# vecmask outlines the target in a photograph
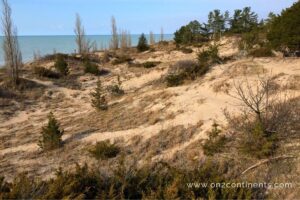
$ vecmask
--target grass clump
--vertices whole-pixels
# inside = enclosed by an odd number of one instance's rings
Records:
[[[205,142],[203,145],[203,150],[205,155],[210,156],[212,156],[217,153],[221,153],[225,145],[227,140],[225,136],[220,136],[221,131],[222,132],[218,127],[220,126],[216,123],[215,122],[212,126],[212,130],[210,131],[208,135],[209,137]]]
[[[120,152],[120,148],[114,144],[112,144],[108,141],[100,141],[102,142],[97,142],[95,146],[91,149],[90,148],[89,152],[92,156],[98,160],[105,160],[107,159],[116,157],[119,153]]]
[[[61,75],[66,76],[70,73],[69,72],[68,64],[65,60],[64,56],[60,55],[57,55],[56,60],[54,66],[55,68]]]
[[[97,64],[95,64],[91,62],[87,59],[87,60],[84,61],[84,72],[87,73],[93,74],[95,75],[99,75],[99,70]]]
[[[42,135],[40,142],[39,140],[39,146],[44,150],[50,150],[58,148],[62,146],[62,136],[64,132],[65,131],[60,129],[60,125],[56,119],[55,118],[52,112],[50,112],[50,113],[48,116],[48,124],[42,128],[41,136]]]
[[[93,107],[97,109],[98,110],[106,110],[108,109],[108,105],[104,94],[103,95],[103,90],[102,85],[100,79],[98,79],[96,88],[95,88],[94,92],[93,92],[90,94],[92,98],[91,102]]]
[[[43,77],[56,79],[60,78],[60,75],[57,73],[51,70],[44,67],[35,66],[33,69],[34,70],[34,74],[35,74],[40,77]]]

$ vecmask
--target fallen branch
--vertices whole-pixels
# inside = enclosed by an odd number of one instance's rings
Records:
[[[286,159],[297,158],[297,156],[278,156],[276,157],[262,160],[259,162],[251,166],[242,172],[241,175],[243,175],[249,171],[260,166],[261,165],[268,163],[272,161]]]

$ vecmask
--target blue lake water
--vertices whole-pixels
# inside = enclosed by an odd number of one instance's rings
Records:
[[[39,53],[41,56],[54,53],[54,51],[58,53],[74,53],[76,49],[75,36],[19,36],[18,38],[21,51],[22,52],[23,62],[27,62],[33,59],[34,52]],[[93,42],[95,41],[98,49],[103,48],[108,48],[111,37],[110,35],[95,35],[91,36],[87,36],[87,39]],[[0,65],[4,65],[4,56],[2,48],[3,38],[4,37],[0,37],[0,46],[1,44],[0,53]],[[139,35],[131,35],[132,46],[136,46],[138,42]],[[173,34],[164,34],[164,40],[168,41],[173,39]],[[154,35],[156,41],[159,41],[160,35],[156,34],[158,35]],[[147,38],[149,42],[149,35],[146,35]]]

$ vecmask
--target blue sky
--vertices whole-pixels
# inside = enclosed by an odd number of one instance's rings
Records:
[[[147,33],[151,30],[156,33],[160,33],[160,27],[164,27],[165,33],[172,33],[181,26],[192,20],[196,19],[202,22],[207,19],[207,15],[210,10],[216,9],[233,11],[235,9],[247,6],[251,6],[253,10],[257,12],[262,19],[271,11],[278,13],[284,8],[290,7],[297,0],[8,0],[13,10],[13,17],[15,25],[17,26],[19,35],[68,35],[73,34],[75,15],[76,11],[81,15],[87,34],[110,34],[110,18],[114,14],[119,29],[128,29],[132,33]]]

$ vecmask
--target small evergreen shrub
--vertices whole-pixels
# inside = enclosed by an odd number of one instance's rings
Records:
[[[60,125],[56,119],[55,118],[52,112],[48,115],[48,124],[42,128],[41,136],[42,134],[42,136],[39,142],[39,146],[44,150],[50,150],[61,147],[62,145],[62,136],[64,132],[64,130],[60,130]]]
[[[69,74],[69,70],[67,62],[65,60],[64,56],[58,55],[56,59],[55,65],[54,66],[55,68],[61,75],[66,76]]]
[[[226,137],[224,136],[220,136],[221,131],[222,132],[218,127],[220,126],[216,123],[215,122],[212,126],[212,130],[210,131],[208,135],[209,137],[205,142],[203,145],[203,150],[205,155],[210,156],[212,156],[217,153],[221,153],[227,141]]]
[[[56,79],[60,78],[60,75],[57,73],[51,70],[44,67],[35,66],[33,69],[35,74],[39,76],[39,77],[43,77]]]
[[[97,86],[94,91],[90,94],[92,98],[91,102],[93,107],[97,109],[98,110],[106,110],[108,109],[108,105],[105,97],[103,93],[102,85],[100,80],[99,78],[97,82]]]
[[[242,153],[257,157],[259,159],[268,157],[272,155],[275,151],[277,147],[277,142],[276,144],[277,139],[276,134],[268,135],[264,132],[262,125],[258,122],[256,122],[253,127],[250,133],[246,133],[246,134],[242,140],[240,141],[240,145]]]
[[[143,67],[146,68],[151,68],[155,67],[161,63],[161,62],[150,61],[148,62],[143,63]]]
[[[120,96],[124,95],[125,92],[124,91],[122,88],[122,83],[120,79],[120,76],[118,76],[117,79],[117,84],[115,84],[111,86],[110,86],[107,88],[110,93],[115,96]]]
[[[89,152],[92,156],[98,160],[103,160],[111,158],[116,157],[120,151],[120,148],[114,144],[112,144],[108,141],[100,141],[102,142],[97,142],[95,146],[91,149],[90,148]]]
[[[142,34],[139,39],[137,47],[138,51],[141,52],[149,50],[149,46],[146,38],[144,34]]]
[[[93,63],[92,63],[88,60],[87,59],[84,63],[84,72],[87,73],[93,74],[95,75],[99,75],[99,70],[97,65]]]

